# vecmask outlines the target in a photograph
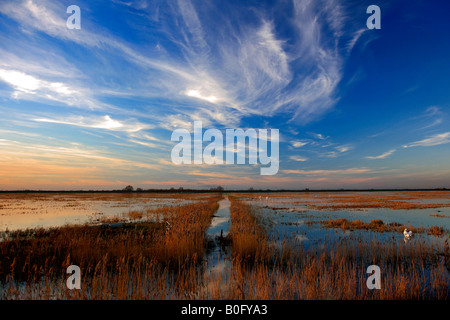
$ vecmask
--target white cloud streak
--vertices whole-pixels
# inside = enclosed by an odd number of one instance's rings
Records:
[[[122,131],[131,133],[150,128],[148,125],[137,122],[128,122],[120,121],[112,119],[109,115],[106,115],[101,117],[92,117],[74,116],[67,118],[56,119],[44,118],[38,118],[32,119],[33,121],[50,123],[70,125],[75,126],[92,128],[97,129],[103,129],[115,131]]]
[[[187,105],[183,114],[192,120],[197,117],[226,126],[237,125],[243,117],[255,115],[272,116],[281,113],[292,114],[292,121],[308,122],[332,107],[336,101],[335,92],[341,77],[341,69],[345,58],[338,48],[334,37],[340,38],[344,36],[343,28],[346,18],[345,10],[339,2],[293,1],[292,19],[281,18],[291,22],[294,32],[293,44],[288,46],[286,41],[277,33],[275,20],[268,20],[262,10],[255,9],[255,16],[260,22],[252,25],[240,20],[236,25],[227,25],[227,32],[218,32],[211,36],[219,24],[225,22],[219,16],[215,22],[204,16],[193,1],[185,0],[169,4],[165,7],[158,7],[158,11],[165,10],[174,17],[173,21],[159,26],[161,34],[170,34],[169,40],[182,52],[182,58],[170,54],[162,55],[156,52],[150,57],[141,53],[126,42],[110,35],[100,28],[89,24],[76,32],[65,27],[65,15],[57,13],[66,11],[62,4],[48,1],[25,0],[19,3],[6,2],[0,5],[0,12],[17,21],[31,32],[39,31],[61,40],[73,42],[88,48],[120,52],[124,58],[142,68],[147,69],[160,80],[150,83],[147,91],[154,89],[166,98],[185,101]],[[80,102],[60,99],[65,90],[78,91],[62,83],[60,88],[53,88],[40,82],[42,92],[54,89],[58,94],[53,98],[70,104]],[[174,117],[181,112],[172,109],[164,111]],[[333,37],[326,37],[325,26],[331,30]],[[158,44],[158,51],[168,53],[162,44]],[[138,6],[141,11],[150,10],[145,6]],[[34,88],[33,81],[26,82]],[[183,96],[191,100],[183,100]]]
[[[434,135],[429,138],[414,142],[403,146],[404,148],[417,147],[428,147],[440,145],[449,143],[450,141],[450,132],[444,132],[446,133],[436,134]]]
[[[382,159],[386,158],[391,155],[397,150],[393,149],[391,150],[386,152],[378,156],[367,156],[364,158],[374,160],[378,159]]]
[[[363,174],[372,172],[372,169],[366,168],[348,168],[350,169],[328,170],[283,170],[282,172],[287,173],[285,174],[307,175],[319,176],[340,175],[346,175]]]
[[[290,156],[290,159],[296,161],[303,162],[308,160],[308,158],[299,156]]]

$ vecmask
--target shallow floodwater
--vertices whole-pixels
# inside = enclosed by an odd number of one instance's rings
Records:
[[[230,259],[231,255],[231,246],[224,246],[221,240],[229,235],[231,223],[230,200],[226,197],[219,202],[219,207],[217,211],[214,215],[210,226],[206,231],[206,238],[208,242],[208,248],[205,259],[206,261],[206,266],[205,273],[208,280],[202,290],[205,292],[210,292],[216,290],[221,290],[223,295],[225,288],[221,285],[221,281],[223,281],[231,276],[231,263]]]
[[[362,230],[345,230],[324,228],[318,221],[343,218],[350,220],[360,220],[368,224],[371,220],[381,220],[386,224],[394,222],[415,227],[425,227],[438,226],[450,231],[450,192],[400,192],[339,192],[277,193],[260,195],[256,194],[245,194],[242,199],[258,208],[259,216],[265,225],[271,240],[281,246],[284,241],[296,241],[306,247],[310,247],[325,242],[334,242],[341,239],[350,238],[357,238],[369,241],[373,239],[383,240],[389,238],[398,239],[399,243],[404,243],[404,237],[402,233],[386,232],[382,233]],[[440,205],[436,208],[406,209],[393,209],[395,202],[422,205]],[[422,238],[441,244],[445,241],[444,237],[436,237],[425,234],[415,234],[414,238]],[[373,201],[386,204],[387,207],[369,208]],[[346,208],[338,207],[347,205],[356,207]],[[352,199],[359,199],[355,202],[351,202]]]
[[[135,194],[113,193],[48,193],[28,193],[24,194],[20,193],[8,193],[4,194],[0,194],[0,233],[7,230],[12,231],[21,229],[41,227],[56,227],[68,224],[74,224],[95,223],[104,218],[120,217],[121,218],[126,217],[127,213],[131,211],[143,211],[165,206],[181,205],[192,201],[181,199],[178,195],[162,194]]]
[[[231,248],[222,246],[221,239],[227,237],[231,226],[230,200],[226,196],[223,200],[219,201],[219,208],[214,215],[210,226],[206,232],[206,237],[209,243],[209,246],[207,254],[208,268],[212,271],[216,269],[221,270],[225,267],[225,262],[223,261],[228,254]]]

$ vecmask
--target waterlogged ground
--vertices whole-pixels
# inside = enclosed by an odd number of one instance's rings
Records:
[[[160,207],[186,204],[196,199],[200,199],[206,195],[195,195],[190,199],[178,194],[153,194],[139,193],[135,194],[113,193],[2,193],[0,197],[0,232],[40,227],[56,227],[71,224],[97,223],[109,218],[123,218],[133,211],[139,211],[143,212]]]
[[[387,272],[385,291],[378,298],[419,297],[422,291],[429,298],[448,298],[447,288],[450,278],[448,249],[445,244],[450,228],[450,191],[429,191],[425,192],[326,192],[244,193],[224,194],[211,200],[211,194],[81,193],[58,193],[0,194],[0,231],[40,227],[52,227],[67,224],[98,224],[115,217],[121,220],[136,221],[157,218],[159,223],[145,223],[138,226],[126,224],[118,228],[84,228],[80,233],[62,227],[63,236],[53,235],[58,239],[60,248],[53,253],[52,259],[60,259],[59,253],[67,249],[70,253],[66,259],[81,256],[84,260],[91,256],[96,270],[102,266],[102,272],[95,272],[92,279],[108,287],[107,291],[93,292],[85,291],[86,298],[97,297],[109,299],[123,296],[137,298],[242,299],[249,298],[325,298],[371,298],[360,289],[365,287],[365,266],[376,260]],[[5,297],[45,297],[50,298],[67,297],[62,280],[50,283],[4,282]],[[12,252],[4,257],[14,270],[15,264],[25,271],[28,259],[37,259],[41,243],[13,242],[9,244],[5,241],[3,246]],[[405,241],[402,231],[405,225],[416,230],[411,240]],[[169,265],[167,253],[182,257],[184,264]],[[343,290],[354,285],[357,270],[360,294]],[[263,249],[260,260],[251,258],[253,253],[247,248]],[[75,232],[73,238],[80,243],[71,248],[72,241],[66,242],[67,232]],[[159,257],[159,264],[143,263],[147,254],[152,257]],[[340,219],[350,223],[344,227],[330,223]],[[98,250],[90,248],[92,242],[107,244]],[[357,229],[373,221],[379,221],[373,228]],[[315,282],[319,277],[325,287],[318,291]],[[190,204],[170,211],[158,208]],[[43,291],[51,289],[58,293],[41,296]],[[23,259],[14,258],[26,249]],[[43,256],[47,266],[47,251],[43,250]],[[413,288],[418,295],[407,295]],[[200,259],[188,260],[199,256],[197,252],[203,255]],[[187,250],[196,252],[185,257]],[[111,250],[106,255],[103,251],[106,247]],[[204,250],[205,237],[209,246]],[[51,248],[56,244],[51,236]],[[303,265],[296,270],[297,262]],[[410,264],[418,259],[418,264]]]
[[[332,240],[348,238],[361,238],[369,241],[374,238],[379,239],[394,238],[404,243],[404,234],[397,232],[377,232],[369,230],[342,230],[338,228],[324,228],[320,221],[343,218],[350,221],[359,220],[368,223],[373,220],[382,220],[384,224],[396,223],[409,226],[428,229],[433,226],[441,227],[445,230],[450,230],[450,191],[428,191],[424,192],[400,191],[398,192],[312,192],[290,193],[244,194],[237,195],[244,200],[259,209],[259,216],[266,226],[271,240],[279,245],[286,241],[295,241],[300,242],[307,247]],[[444,235],[440,237],[431,236],[426,232],[414,235],[415,239],[422,238],[442,244],[446,235],[444,230]]]
[[[360,220],[367,223],[375,219],[382,220],[385,224],[394,222],[417,227],[439,226],[450,231],[450,191],[403,192],[312,192],[290,193],[248,193],[235,195],[260,209],[260,218],[271,227],[267,229],[273,237],[285,238],[294,235],[300,240],[323,238],[328,234],[335,234],[335,230],[326,230],[315,224],[309,223],[323,220],[343,218],[350,220]],[[132,211],[145,212],[159,207],[181,205],[201,199],[208,194],[156,194],[92,193],[0,193],[0,231],[42,227],[50,227],[74,224],[95,223],[107,218],[117,217],[122,218]],[[229,225],[220,228],[219,223],[228,223],[227,218],[221,217],[225,211],[221,211],[214,220],[209,232],[217,234],[222,229],[228,229]],[[230,204],[224,204],[225,209]]]

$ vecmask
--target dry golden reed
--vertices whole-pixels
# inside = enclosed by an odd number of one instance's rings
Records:
[[[164,207],[143,212],[143,217],[154,217],[153,221],[142,220],[126,224],[121,228],[78,226],[67,226],[48,230],[36,229],[9,233],[5,241],[0,242],[0,299],[239,299],[449,299],[448,289],[450,266],[449,242],[443,248],[440,244],[417,239],[407,243],[393,239],[382,241],[375,238],[371,241],[355,238],[325,242],[308,248],[302,244],[286,241],[281,248],[273,246],[268,236],[268,226],[262,223],[258,210],[236,197],[230,196],[232,224],[230,232],[232,241],[229,269],[223,274],[209,273],[207,264],[202,259],[205,253],[205,231],[218,207],[219,195],[209,195],[184,206]],[[326,222],[336,227],[384,231],[392,227],[399,228],[404,226],[383,224],[380,219],[365,223],[361,221],[333,220]],[[82,290],[68,290],[65,285],[67,266],[73,264],[80,266],[82,273]],[[376,264],[382,269],[381,290],[370,290],[366,288],[367,266]]]
[[[69,226],[47,229],[31,229],[23,231],[10,232],[5,241],[0,242],[0,284],[3,288],[0,293],[0,298],[11,298],[18,297],[17,284],[24,281],[29,292],[18,296],[25,298],[30,296],[46,299],[51,297],[51,291],[58,289],[57,297],[66,296],[70,291],[65,288],[65,271],[70,264],[78,265],[82,271],[86,291],[77,294],[71,293],[70,298],[92,299],[153,298],[166,298],[166,286],[173,288],[171,295],[178,297],[186,295],[191,289],[187,290],[198,278],[198,264],[204,252],[205,246],[205,231],[218,207],[218,202],[223,196],[214,195],[207,197],[202,197],[202,201],[181,206],[166,207],[160,210],[163,217],[155,222],[142,222],[125,224],[118,228],[95,226]],[[155,291],[155,282],[160,289]],[[134,292],[130,297],[129,292]]]
[[[232,248],[233,256],[237,257],[238,256],[245,261],[266,261],[269,257],[269,249],[267,236],[266,232],[254,214],[250,205],[233,196],[229,196],[230,202],[231,222],[230,235],[232,242]]]

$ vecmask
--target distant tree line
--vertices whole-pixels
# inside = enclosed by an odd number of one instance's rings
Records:
[[[450,191],[450,189],[443,187],[438,188],[418,189],[402,189],[401,188],[395,189],[382,188],[378,189],[314,189],[310,190],[309,188],[297,189],[255,189],[251,187],[247,189],[226,189],[222,186],[212,187],[208,189],[194,189],[179,187],[180,188],[160,189],[143,189],[139,187],[135,189],[133,186],[129,185],[124,188],[117,190],[33,190],[29,189],[21,190],[0,190],[0,193],[112,193],[138,193],[142,192],[151,193],[194,193],[217,192],[230,192],[234,193],[245,192],[272,192],[274,193],[283,192],[359,192],[400,191]]]

